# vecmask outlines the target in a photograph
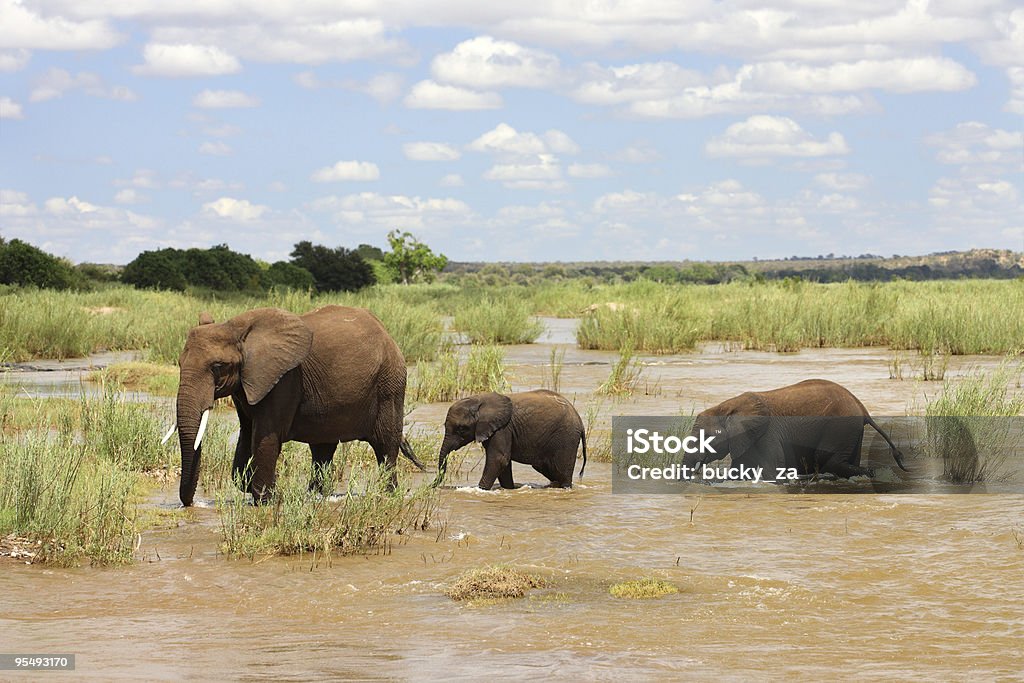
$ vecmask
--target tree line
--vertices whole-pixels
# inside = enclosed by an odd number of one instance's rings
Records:
[[[122,268],[90,264],[74,265],[21,240],[0,241],[0,284],[57,289],[86,289],[99,283],[119,281],[136,287],[183,291],[194,290],[253,293],[264,292],[276,287],[323,292],[355,291],[378,282],[403,282],[432,281],[438,271],[446,267],[447,257],[435,253],[411,233],[394,230],[387,235],[390,252],[364,243],[354,249],[317,245],[305,240],[295,244],[289,260],[267,263],[230,249],[226,243],[206,249],[193,248],[187,249],[167,248],[143,252]]]

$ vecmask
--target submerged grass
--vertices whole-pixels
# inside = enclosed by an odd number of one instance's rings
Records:
[[[598,388],[595,393],[599,395],[622,397],[630,396],[636,389],[639,383],[643,369],[640,361],[635,355],[631,345],[628,343],[621,351],[619,357],[613,366],[608,378]]]
[[[666,581],[650,578],[627,581],[614,584],[609,589],[609,594],[616,598],[637,599],[648,599],[662,597],[666,595],[679,593],[678,587]]]
[[[272,501],[268,505],[254,506],[233,487],[218,493],[217,505],[223,536],[222,550],[230,556],[254,558],[259,555],[290,555],[308,552],[330,555],[334,553],[388,553],[396,536],[429,526],[435,514],[438,497],[437,490],[426,483],[407,491],[400,485],[396,491],[388,491],[387,478],[374,464],[356,463],[347,473],[347,486],[340,497],[328,497],[308,492],[307,478],[297,474],[279,478]],[[344,460],[333,467],[344,468]],[[333,481],[336,475],[328,473]]]
[[[471,569],[464,573],[444,591],[445,595],[455,601],[467,601],[475,603],[521,598],[531,589],[544,587],[547,583],[543,578],[530,574],[511,566],[502,564],[487,566]]]

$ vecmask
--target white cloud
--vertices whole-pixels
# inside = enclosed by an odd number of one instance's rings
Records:
[[[403,145],[403,152],[407,159],[418,161],[452,161],[460,158],[461,154],[457,149],[445,143],[431,142],[416,142]]]
[[[348,79],[323,81],[313,71],[304,71],[293,76],[293,81],[301,87],[313,90],[338,88],[362,93],[371,97],[382,104],[387,104],[397,99],[401,94],[405,80],[401,74],[390,72],[386,72],[374,75],[368,81],[363,81]]]
[[[83,72],[73,75],[63,69],[51,68],[35,80],[35,85],[29,96],[30,102],[40,102],[61,97],[68,91],[80,91],[87,95],[92,96],[124,101],[134,101],[137,97],[134,92],[123,86],[108,87],[99,75],[88,72]]]
[[[221,218],[245,222],[255,220],[260,218],[269,211],[269,207],[252,203],[247,200],[228,197],[222,197],[214,201],[203,204],[203,211]]]
[[[449,233],[455,227],[467,224],[473,214],[469,206],[463,201],[451,198],[422,198],[417,196],[395,195],[382,195],[371,191],[351,195],[322,197],[308,205],[314,212],[328,213],[338,225],[343,226],[348,234],[378,238],[382,234],[398,225],[415,232],[421,237]]]
[[[407,64],[413,62],[413,53],[405,42],[391,37],[385,22],[377,18],[364,17],[354,18],[343,16],[351,12],[340,5],[334,10],[323,4],[302,8],[300,3],[280,5],[247,2],[232,8],[222,5],[207,22],[201,20],[190,25],[162,20],[163,25],[152,32],[155,42],[175,44],[188,43],[217,46],[231,54],[249,61],[314,65],[361,60],[389,60]],[[188,11],[200,16],[211,6],[200,3]],[[399,23],[408,23],[408,16]]]
[[[944,164],[973,165],[1021,166],[1024,147],[1024,133],[993,128],[983,122],[971,121],[958,124],[954,129],[931,135],[925,138],[925,143],[938,149],[936,157],[939,162]]]
[[[635,164],[643,164],[652,163],[661,159],[661,154],[649,144],[645,142],[639,142],[615,152],[611,157],[615,160]]]
[[[710,157],[735,157],[748,160],[761,160],[773,157],[817,157],[847,154],[849,150],[842,135],[837,132],[830,133],[825,141],[818,141],[790,118],[764,115],[757,115],[729,126],[723,135],[710,139],[704,149]]]
[[[573,163],[568,166],[567,172],[570,177],[588,179],[609,177],[613,175],[612,171],[607,165],[598,163],[589,164]]]
[[[547,154],[539,154],[535,158],[525,161],[495,164],[483,175],[486,180],[500,181],[508,189],[528,189],[559,190],[565,188],[566,184],[562,179],[561,168],[554,156]]]
[[[544,51],[527,48],[510,41],[497,40],[489,36],[481,36],[460,43],[449,53],[439,55],[432,60],[431,71],[437,81],[465,86],[479,90],[506,87],[546,88],[554,86],[562,80],[560,63],[557,57]]]
[[[509,156],[520,156],[544,154],[549,152],[575,154],[580,151],[579,146],[563,131],[553,129],[539,135],[529,132],[520,132],[505,123],[499,123],[495,128],[483,134],[468,145],[468,149],[479,152],[486,152]]]
[[[379,168],[373,162],[349,161],[338,161],[332,166],[320,168],[312,174],[311,179],[316,182],[361,181],[371,181],[378,180],[380,176]]]
[[[130,180],[119,179],[114,181],[115,186],[124,187],[134,187],[144,189],[157,189],[160,185],[157,172],[151,169],[137,169]]]
[[[37,214],[37,208],[26,193],[19,191],[8,189],[0,189],[0,216],[9,217],[22,217]]]
[[[1009,99],[1003,108],[1004,111],[1020,115],[1024,115],[1024,67],[1017,66],[1007,69],[1007,76],[1011,86]]]
[[[13,100],[9,97],[3,96],[5,97],[0,97],[0,119],[23,119],[24,116],[21,104]]]
[[[815,181],[820,185],[828,189],[836,191],[854,191],[862,189],[867,186],[870,180],[866,175],[853,173],[842,174],[840,173],[830,172],[828,173],[820,173],[815,176]]]
[[[30,52],[24,48],[7,51],[0,51],[0,73],[13,72],[23,69],[27,64],[30,58]]]
[[[499,93],[489,92],[478,92],[450,85],[442,85],[430,80],[424,80],[414,85],[412,89],[404,100],[405,107],[416,109],[437,109],[463,111],[468,110],[483,110],[500,108],[504,103]]]
[[[111,48],[120,43],[123,37],[110,27],[106,19],[89,19],[82,21],[67,19],[63,13],[59,12],[52,16],[44,17],[28,8],[19,0],[0,0],[0,48],[56,50],[99,50]]]
[[[192,101],[193,105],[200,108],[214,109],[229,108],[250,108],[259,106],[260,102],[258,98],[236,90],[213,90],[205,89],[195,96]]]
[[[191,43],[176,44],[148,43],[143,50],[144,64],[133,67],[133,72],[140,75],[175,77],[213,76],[237,73],[242,67],[237,58],[218,47],[211,45],[199,45]]]
[[[857,91],[877,89],[901,93],[928,91],[955,91],[968,89],[977,83],[976,76],[960,64],[948,58],[917,57],[882,60],[862,60],[854,62],[841,62],[824,66],[787,62],[766,62],[743,66],[738,72],[737,80],[745,90],[770,93],[824,93]]]
[[[671,62],[657,62],[628,65],[619,67],[604,67],[594,64],[587,64],[580,81],[571,94],[574,99],[582,103],[600,105],[617,105],[631,102],[669,98],[685,88],[704,84],[704,79],[700,73]]]
[[[231,154],[232,150],[230,146],[222,141],[208,141],[202,143],[198,149],[199,153],[207,155],[218,156],[227,156]]]
[[[133,188],[126,188],[117,192],[114,197],[115,204],[136,204],[148,201],[148,197],[147,197]]]
[[[440,179],[439,185],[443,187],[461,187],[465,185],[464,180],[460,174],[454,173],[452,174],[447,174]]]

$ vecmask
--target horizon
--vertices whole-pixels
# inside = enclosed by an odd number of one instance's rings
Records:
[[[221,243],[265,261],[285,260],[297,241],[353,248],[361,242],[384,248],[389,229],[407,230],[455,262],[557,263],[774,261],[805,253],[894,254],[1024,248],[1024,133],[1024,11],[1008,0],[961,8],[913,0],[896,7],[831,5],[812,9],[795,0],[751,10],[740,0],[686,6],[531,4],[499,9],[446,0],[425,10],[411,3],[367,3],[351,9],[301,0],[286,14],[264,0],[216,4],[188,0],[173,7],[151,0],[110,9],[103,3],[57,0],[0,0],[0,233],[77,262],[125,264],[146,249],[209,247]]]

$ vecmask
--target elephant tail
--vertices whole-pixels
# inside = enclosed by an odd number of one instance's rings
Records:
[[[582,480],[587,461],[587,454],[586,435],[585,431],[581,431],[581,438],[583,461],[578,477]]]
[[[896,463],[902,471],[909,471],[905,466],[902,458],[902,454],[900,450],[891,439],[887,433],[870,417],[872,416],[865,414],[865,423],[871,426],[884,438],[891,448],[891,452]]]
[[[403,437],[400,446],[401,453],[406,457],[421,471],[426,471],[427,468],[416,457],[407,439]]]

